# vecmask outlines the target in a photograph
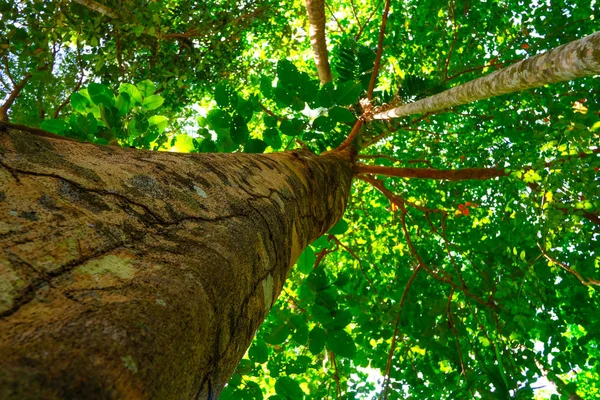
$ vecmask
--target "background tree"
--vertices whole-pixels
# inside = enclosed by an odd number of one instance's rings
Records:
[[[331,150],[355,137],[363,163],[387,167],[397,177],[377,178],[364,173],[384,171],[361,165],[343,222],[306,249],[245,358],[221,395],[225,398],[302,397],[463,398],[550,397],[535,388],[543,376],[564,396],[591,398],[597,394],[598,320],[599,235],[598,80],[593,77],[532,89],[429,114],[399,120],[363,122],[365,116],[430,96],[592,33],[599,13],[594,1],[555,2],[533,5],[508,0],[494,3],[419,1],[398,4],[337,2],[324,4],[334,82],[318,87],[303,3],[292,3],[272,29],[253,25],[242,35],[251,50],[237,58],[243,67],[227,76],[227,81],[206,80],[172,93],[161,89],[187,73],[182,69],[172,75],[150,75],[152,54],[130,40],[131,54],[120,63],[139,61],[127,82],[84,68],[99,86],[84,85],[79,100],[66,105],[64,122],[45,122],[55,132],[102,143],[111,140],[138,147],[187,149],[192,151],[263,152],[304,146],[316,152]],[[51,82],[55,74],[45,65],[58,55],[46,38],[38,59],[13,52],[3,58],[20,73],[4,72],[6,100],[23,81],[39,76]],[[11,120],[31,123],[45,98],[23,92],[8,109]],[[156,40],[148,26],[126,20],[122,32],[138,32],[140,42]],[[40,12],[14,6],[14,15],[33,20],[25,32],[36,31]],[[199,103],[202,119],[175,119],[192,113],[177,93]],[[176,60],[186,47],[164,45],[161,61]],[[125,17],[128,7],[104,4]],[[115,94],[127,93],[131,102],[126,108]],[[166,27],[182,27],[165,12]],[[169,4],[157,2],[149,11],[168,10]],[[14,40],[23,47],[26,34]],[[273,46],[273,37],[281,38],[280,46]],[[71,61],[72,76],[80,69]],[[113,18],[94,11],[95,18]],[[264,54],[277,47],[273,57]],[[181,10],[193,10],[181,2]]]

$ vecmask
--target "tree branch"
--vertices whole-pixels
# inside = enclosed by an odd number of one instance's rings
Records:
[[[8,122],[8,111],[27,83],[33,74],[29,73],[24,76],[24,77],[13,89],[6,101],[0,108],[0,122]]]
[[[108,17],[115,19],[119,19],[120,15],[116,12],[110,8],[93,0],[73,0],[74,2],[83,6],[91,10],[99,13]]]
[[[372,96],[379,70],[383,49],[383,45],[385,34],[385,30],[387,22],[390,6],[390,0],[386,0],[379,34],[377,51],[373,69],[369,86],[367,93],[367,99],[371,100]]]
[[[591,35],[556,48],[548,52],[517,63],[503,69],[440,93],[412,103],[390,110],[375,114],[373,119],[383,119],[398,118],[404,116],[441,110],[500,95],[538,87],[557,82],[571,80],[600,73],[600,61],[598,56],[600,47],[600,31]]]
[[[403,168],[376,166],[360,164],[356,164],[354,167],[355,174],[373,174],[397,177],[406,178],[431,179],[456,181],[465,180],[484,180],[499,177],[507,176],[505,169],[487,168],[469,168],[450,170],[442,170],[430,168]]]
[[[325,21],[324,0],[306,0],[306,8],[309,21],[309,34],[311,43],[313,50],[316,67],[322,85],[332,81],[331,71],[328,59],[328,54],[325,33]]]
[[[600,281],[592,278],[584,279],[581,274],[564,263],[556,259],[549,255],[539,243],[536,244],[540,250],[545,258],[552,263],[559,266],[569,273],[574,275],[583,285],[590,286],[600,286]]]

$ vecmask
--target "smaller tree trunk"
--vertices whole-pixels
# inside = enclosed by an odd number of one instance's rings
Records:
[[[390,110],[373,115],[373,119],[391,119],[416,114],[432,112],[500,95],[538,87],[557,82],[570,80],[591,75],[600,74],[600,31],[591,35],[556,48],[548,52],[517,63],[485,76],[424,99]]]
[[[322,84],[332,81],[331,71],[328,59],[328,54],[325,33],[325,21],[324,0],[306,0],[306,6],[309,22],[309,34],[315,61],[319,77]]]

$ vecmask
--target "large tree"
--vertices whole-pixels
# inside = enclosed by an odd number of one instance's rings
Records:
[[[37,14],[15,6],[11,12],[20,19],[5,50],[3,119],[36,123],[22,99],[34,99],[43,111],[49,103],[33,83],[50,82],[72,66],[90,82],[76,87],[57,119],[46,118],[41,127],[72,139],[58,138],[41,130],[4,124],[0,133],[1,292],[0,303],[0,393],[3,397],[192,398],[291,398],[312,397],[531,398],[545,394],[533,390],[542,377],[564,396],[582,398],[597,394],[598,320],[599,234],[598,79],[582,77],[600,73],[598,34],[592,35],[596,16],[592,4],[573,3],[525,6],[516,1],[493,3],[419,1],[361,6],[314,1],[292,3],[284,13],[290,26],[265,29],[251,22],[263,14],[242,10],[241,36],[255,51],[241,52],[227,80],[188,84],[188,71],[153,77],[152,57],[133,42],[118,44],[119,31],[146,43],[161,43],[170,35],[167,26],[179,32],[186,10],[197,16],[186,2],[176,3],[180,14],[170,19],[171,3],[158,2],[136,17],[134,4],[84,1],[60,10],[71,23],[41,31],[56,42],[22,52],[25,33],[49,15],[43,5]],[[122,69],[137,59],[132,75],[112,73],[63,58],[60,69],[52,57],[31,61],[36,54],[54,54],[65,36],[54,36],[56,29],[65,29],[74,42],[95,36],[72,22],[82,10],[114,24],[115,61]],[[181,35],[181,46],[162,47],[164,66],[188,53]],[[227,153],[186,155],[126,149],[117,146]],[[264,50],[275,48],[290,57],[270,65]],[[203,116],[190,120],[193,110],[180,102],[185,98],[196,100]],[[269,309],[273,308],[243,360],[237,365]],[[262,40],[290,35],[288,42],[275,46]],[[302,150],[264,155],[259,153],[297,147]],[[165,12],[159,20],[151,17],[161,6]]]

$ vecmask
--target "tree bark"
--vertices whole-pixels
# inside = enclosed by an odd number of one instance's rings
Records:
[[[600,31],[591,35],[556,48],[548,52],[517,63],[503,69],[419,101],[373,115],[373,119],[388,119],[397,118],[409,115],[432,112],[481,100],[500,95],[538,87],[557,82],[570,80],[591,75],[600,74]]]
[[[325,20],[326,20],[324,7],[325,1],[323,0],[306,0],[306,6],[309,23],[309,34],[318,74],[322,85],[333,80],[332,79],[330,65],[328,59],[328,53],[325,32]]]
[[[237,365],[280,291],[295,261],[305,247],[335,224],[344,212],[352,177],[350,150],[319,156],[305,151],[274,154],[181,154],[106,147],[38,136],[0,125],[0,361],[0,399],[215,399]]]

